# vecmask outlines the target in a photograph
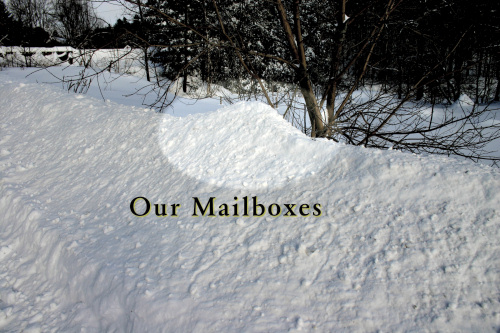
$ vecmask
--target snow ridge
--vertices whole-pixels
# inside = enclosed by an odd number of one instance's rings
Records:
[[[292,126],[272,108],[260,102],[241,102],[210,113],[180,118],[166,116],[160,124],[159,144],[170,163],[187,175],[199,180],[204,180],[221,187],[257,189],[270,186],[279,187],[291,181],[295,181],[319,172],[335,153],[338,145],[327,141],[313,141]]]

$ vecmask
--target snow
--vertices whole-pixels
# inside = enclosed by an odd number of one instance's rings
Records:
[[[181,102],[171,114],[159,114],[113,92],[104,99],[90,88],[89,95],[66,93],[61,86],[37,83],[50,80],[46,72],[25,78],[26,71],[10,69],[0,71],[0,331],[5,332],[81,332],[242,331],[252,332],[319,331],[361,332],[370,331],[499,331],[500,327],[500,213],[500,172],[495,168],[439,156],[424,156],[356,147],[307,138],[288,124],[274,110],[262,104],[248,102],[220,108],[219,100],[203,100],[193,105]],[[129,204],[136,197],[148,198],[152,212],[144,217],[133,216]],[[213,197],[215,216],[193,216],[195,197],[204,205]],[[251,206],[255,197],[267,213],[242,215],[245,201]],[[141,82],[130,80],[126,83],[114,81],[114,89],[136,89]],[[154,205],[164,204],[169,216],[158,217]],[[286,216],[286,205],[295,205],[296,217]],[[267,210],[273,203],[282,208],[281,214],[272,214]],[[145,208],[145,199],[139,199],[135,208],[142,212]],[[319,203],[322,215],[314,216],[312,206]],[[219,216],[225,203],[229,209],[229,216]],[[303,204],[312,208],[301,216],[299,209]],[[175,217],[170,208],[174,204],[180,205]],[[233,205],[239,205],[239,216],[233,213]]]
[[[472,100],[472,99],[465,94],[462,94],[459,99],[455,102],[458,106],[463,107],[473,107],[475,103]]]
[[[162,121],[159,130],[159,145],[170,163],[188,176],[229,188],[265,188],[270,184],[276,187],[283,186],[289,182],[298,180],[321,171],[339,147],[327,141],[312,141],[284,120],[275,110],[260,102],[241,102],[231,106],[221,109],[216,112],[184,118],[165,117]]]

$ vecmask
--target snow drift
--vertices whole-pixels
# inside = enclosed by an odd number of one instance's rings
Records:
[[[338,146],[327,141],[313,141],[288,123],[272,108],[260,102],[241,102],[215,112],[183,118],[165,116],[160,126],[159,144],[171,164],[191,177],[229,188],[264,188],[270,186],[278,187],[292,181],[297,181],[322,170],[335,153]]]
[[[213,113],[181,119],[61,91],[52,86],[22,83],[5,71],[0,73],[0,192],[0,330],[8,332],[86,331],[90,332],[123,331],[143,332],[176,331],[382,331],[497,331],[500,327],[500,216],[500,174],[497,169],[442,157],[428,157],[312,141],[293,129],[268,108],[258,104],[242,104]],[[246,196],[257,196],[261,204],[321,204],[322,216],[228,217],[192,216],[193,197],[229,204]],[[140,219],[132,214],[129,206],[133,197],[145,197],[153,203],[180,204],[178,216],[158,217],[154,213]]]

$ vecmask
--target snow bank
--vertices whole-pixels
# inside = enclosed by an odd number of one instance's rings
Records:
[[[165,117],[160,126],[159,144],[171,164],[190,177],[229,188],[265,188],[269,186],[278,187],[285,186],[288,182],[301,180],[322,170],[335,153],[337,145],[327,141],[313,141],[291,125],[271,107],[259,102],[241,102],[212,113],[192,116],[185,118]]]
[[[496,169],[440,157],[427,157],[311,141],[283,122],[277,113],[259,104],[241,104],[212,113],[181,119],[66,92],[46,85],[21,83],[7,70],[0,72],[0,213],[0,330],[8,332],[87,331],[101,332],[220,331],[496,331],[500,330],[500,216],[500,172]],[[282,214],[257,216],[193,216],[193,196],[205,203],[213,197],[218,213],[220,204],[231,206],[254,196],[266,207],[274,203],[284,208]],[[153,212],[142,218],[132,215],[129,204],[135,197],[145,197],[153,204],[167,204],[169,216],[159,217]],[[300,205],[321,204],[321,216],[298,214]],[[178,216],[170,216],[170,204],[179,204]],[[285,216],[286,203],[297,213],[296,217]]]
[[[473,100],[468,96],[466,94],[462,94],[458,100],[452,105],[452,107],[457,108],[469,107],[473,107],[475,104]]]

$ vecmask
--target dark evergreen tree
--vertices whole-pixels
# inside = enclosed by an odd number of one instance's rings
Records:
[[[17,45],[20,41],[19,30],[17,22],[13,19],[12,15],[8,10],[3,0],[0,3],[0,46],[5,45]]]
[[[36,47],[49,46],[54,44],[50,37],[49,33],[41,27],[37,26],[26,25],[21,21],[16,20],[12,14],[8,10],[4,2],[0,1],[0,45],[13,46],[19,46]]]

